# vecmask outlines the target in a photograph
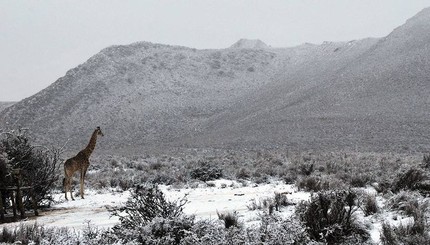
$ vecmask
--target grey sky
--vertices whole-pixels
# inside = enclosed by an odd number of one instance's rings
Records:
[[[105,47],[116,44],[127,44],[139,41],[143,41],[192,47],[200,49],[211,48],[226,48],[241,38],[260,39],[269,45],[276,47],[286,47],[298,45],[305,42],[318,43],[325,41],[345,41],[369,37],[382,37],[430,4],[429,0],[244,0],[171,0],[101,1],[89,0],[76,1],[58,0],[44,1],[0,0],[0,101],[16,101],[32,95],[48,86],[72,68],[82,63]]]

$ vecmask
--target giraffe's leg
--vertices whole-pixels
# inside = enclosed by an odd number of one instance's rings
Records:
[[[82,199],[84,199],[84,174],[85,173],[81,172],[80,183],[80,194]]]
[[[66,177],[64,178],[63,179],[63,186],[65,194],[65,199],[68,200],[67,195],[67,190],[68,192],[67,185],[67,179],[69,178]]]
[[[67,185],[70,192],[71,199],[74,200],[75,200],[73,196],[71,185],[71,182],[72,178],[71,176],[68,180],[68,181]]]

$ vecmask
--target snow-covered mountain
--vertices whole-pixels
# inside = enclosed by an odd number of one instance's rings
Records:
[[[15,102],[0,102],[0,112],[6,108],[13,105]]]
[[[81,65],[68,71],[66,75],[44,90],[0,112],[0,128],[30,127],[39,140],[61,145],[69,139],[68,148],[74,150],[84,146],[94,128],[100,125],[106,135],[100,142],[100,149],[129,153],[135,153],[153,149],[161,151],[181,147],[284,147],[306,149],[327,149],[342,148],[368,150],[426,150],[430,148],[429,134],[430,104],[430,7],[409,20],[386,37],[378,39],[366,39],[340,43],[326,42],[320,45],[306,44],[291,48],[270,48],[259,40],[241,40],[230,48],[217,50],[199,50],[183,47],[140,42],[129,45],[108,47]]]
[[[260,40],[258,39],[251,40],[249,39],[240,39],[240,40],[233,44],[230,48],[247,49],[263,49],[270,48],[269,46]]]

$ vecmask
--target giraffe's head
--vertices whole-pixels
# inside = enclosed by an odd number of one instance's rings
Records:
[[[96,128],[97,134],[97,135],[104,136],[104,134],[102,132],[100,127],[99,126]]]

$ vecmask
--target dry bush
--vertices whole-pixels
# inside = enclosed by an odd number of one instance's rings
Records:
[[[281,207],[287,207],[285,206],[295,205],[294,203],[290,202],[285,194],[281,193],[276,193],[275,192],[274,197],[270,198],[270,197],[260,199],[259,201],[252,199],[250,204],[247,205],[248,210],[268,210],[269,214],[272,214],[274,210],[275,211],[279,211]]]
[[[317,192],[323,190],[327,190],[329,185],[328,181],[327,180],[317,176],[306,176],[297,181],[297,185],[298,189],[310,192]]]
[[[298,178],[297,184],[296,184],[299,190],[302,190],[310,192],[316,192],[330,190],[334,190],[345,189],[346,187],[345,183],[341,182],[343,181],[332,176],[305,176],[299,179]]]
[[[398,192],[402,190],[421,190],[420,187],[420,183],[427,179],[428,179],[427,173],[422,169],[420,168],[413,167],[404,173],[399,174],[399,175],[394,182],[393,187],[394,188],[392,188],[394,192]]]
[[[224,226],[227,230],[228,229],[231,227],[235,227],[239,228],[241,225],[239,222],[237,213],[236,211],[232,212],[221,213],[217,211],[218,218],[224,222]]]
[[[376,199],[377,198],[373,195],[366,195],[364,198],[363,209],[364,213],[366,216],[375,214],[376,213],[380,210],[379,209]]]
[[[425,244],[429,244],[430,238],[428,226],[427,222],[424,217],[420,216],[415,219],[415,217],[413,222],[405,224],[401,224],[397,227],[389,225],[388,223],[383,223],[382,228],[381,236],[381,240],[382,244],[387,245],[410,245]]]
[[[251,175],[250,171],[246,168],[242,168],[244,167],[240,168],[238,172],[236,174],[236,178],[240,180],[240,179],[242,180],[246,180],[250,178],[251,176]]]
[[[320,192],[313,196],[309,202],[302,202],[298,207],[296,211],[301,220],[306,227],[306,230],[312,240],[333,244],[341,243],[350,236],[354,236],[362,241],[368,240],[369,234],[355,222],[354,214],[357,209],[357,195],[351,191],[340,191],[332,192]]]
[[[357,174],[359,175],[349,176],[348,175],[349,182],[352,187],[366,187],[366,185],[370,184],[372,181],[371,177],[368,176],[370,175],[364,174]]]
[[[0,243],[9,244],[14,244],[31,245],[38,244],[42,245],[55,244],[61,245],[78,244],[86,244],[90,245],[103,244],[118,244],[117,242],[107,236],[106,235],[105,230],[101,230],[87,222],[87,226],[84,227],[81,234],[74,230],[66,228],[46,227],[36,223],[30,224],[26,224],[22,223],[18,226],[9,228],[4,226],[0,232]]]
[[[423,199],[418,192],[410,192],[402,191],[392,198],[389,202],[389,208],[400,211],[405,215],[412,217],[413,221],[405,224],[401,224],[396,227],[391,226],[387,224],[384,224],[381,239],[385,244],[427,244],[430,239],[429,231],[430,233],[429,225],[427,221],[427,216],[429,208],[429,204],[427,200]]]
[[[202,181],[206,181],[215,180],[221,178],[223,175],[223,170],[216,165],[209,162],[206,162],[202,161],[200,162],[199,162],[197,167],[192,170],[191,170],[190,174],[193,179],[201,180]]]
[[[247,231],[248,244],[312,244],[316,243],[312,242],[300,223],[295,217],[291,219],[283,219],[275,215],[268,215],[267,213],[263,213],[260,217],[261,217],[261,224],[258,226],[250,228]]]
[[[388,201],[388,206],[393,210],[401,211],[405,215],[413,217],[417,217],[424,213],[428,210],[429,206],[428,200],[422,198],[422,196],[417,192],[402,191],[397,194]]]
[[[314,162],[306,162],[308,163],[304,163],[299,166],[300,172],[303,175],[307,176],[311,175],[314,171]]]
[[[430,154],[426,154],[423,156],[422,165],[423,167],[427,169],[430,169]]]

